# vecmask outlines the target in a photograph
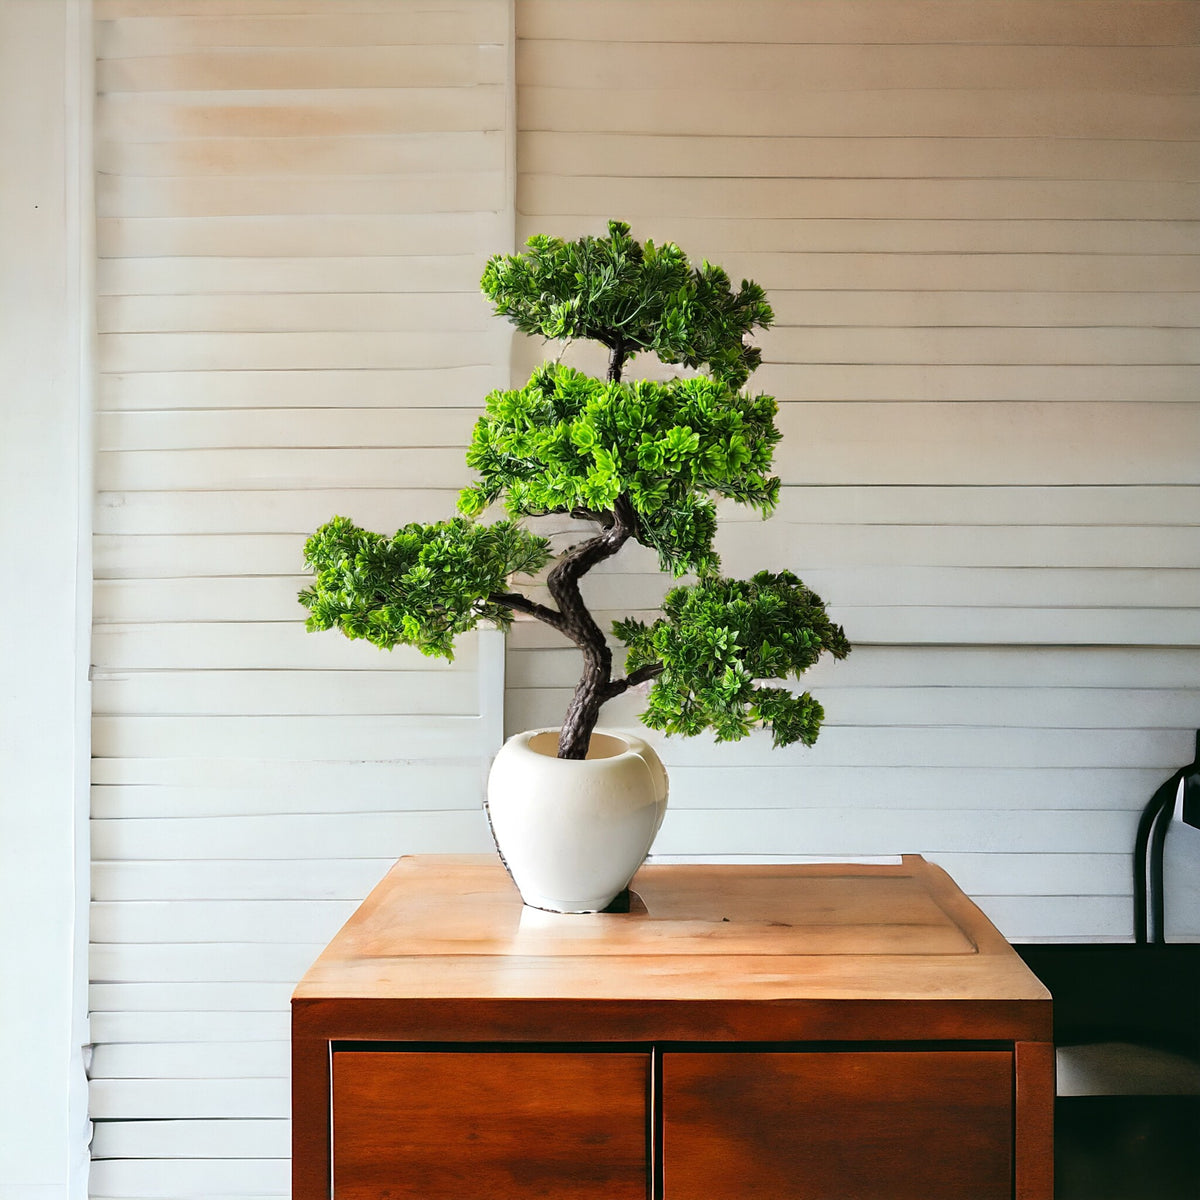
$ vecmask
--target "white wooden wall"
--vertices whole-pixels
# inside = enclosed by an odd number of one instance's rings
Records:
[[[829,724],[814,751],[668,743],[673,805],[657,850],[666,855],[738,857],[923,853],[947,866],[1013,938],[1124,938],[1130,931],[1128,852],[1138,807],[1189,752],[1200,717],[1200,403],[1196,402],[1198,62],[1195,4],[1136,0],[515,0],[486,0],[96,0],[100,390],[95,610],[93,1196],[103,1199],[284,1196],[288,1186],[286,997],[309,960],[397,853],[490,847],[478,804],[482,758],[499,735],[494,638],[452,666],[302,632],[300,548],[305,535],[335,511],[377,528],[447,515],[466,474],[461,448],[487,389],[525,374],[542,349],[488,316],[476,287],[485,256],[537,230],[575,236],[617,216],[766,285],[780,317],[755,384],[781,399],[783,504],[767,525],[729,510],[721,544],[730,573],[791,566],[827,597],[858,649],[813,675]],[[557,723],[578,664],[541,626],[522,623],[508,646],[507,729]],[[647,555],[629,552],[589,584],[595,607],[653,606],[663,586]],[[629,702],[605,715],[615,725],[637,721]]]
[[[719,544],[729,574],[791,567],[824,596],[858,648],[846,663],[821,666],[810,676],[829,718],[817,748],[772,752],[764,739],[717,748],[704,739],[666,744],[673,803],[655,849],[660,855],[775,856],[922,853],[947,867],[1010,937],[1026,940],[1129,938],[1131,931],[1129,854],[1138,810],[1164,776],[1189,759],[1200,714],[1200,338],[1200,172],[1200,5],[1059,0],[523,0],[518,6],[518,234],[602,232],[606,217],[629,219],[637,236],[672,240],[766,286],[779,318],[751,384],[780,398],[782,505],[766,525],[729,511]],[[507,728],[554,722],[576,671],[576,655],[525,626],[510,646]],[[625,554],[593,582],[598,608],[656,604],[663,586],[648,554]],[[633,720],[633,704],[605,710],[613,724]]]
[[[289,1192],[288,996],[307,964],[399,853],[491,848],[480,802],[485,759],[499,745],[503,655],[499,634],[466,643],[454,665],[303,630],[301,549],[306,535],[336,512],[376,529],[452,515],[457,489],[469,479],[462,453],[482,395],[508,378],[509,331],[490,319],[477,287],[486,255],[511,246],[510,7],[506,0],[98,0],[96,29],[100,367],[96,562],[92,1109],[96,1119],[92,1195],[111,1199],[282,1196]]]

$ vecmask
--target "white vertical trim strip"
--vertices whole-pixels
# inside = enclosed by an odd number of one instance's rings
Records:
[[[0,541],[5,559],[20,562],[34,588],[0,635],[6,687],[0,690],[0,939],[5,945],[0,977],[0,1025],[7,1033],[3,1087],[0,1091],[0,1194],[7,1200],[82,1200],[87,1191],[87,1110],[82,1045],[87,1041],[86,970],[88,875],[87,810],[89,701],[87,680],[90,597],[91,246],[90,0],[8,0],[0,6],[0,136],[9,176],[0,195],[0,219],[7,235],[0,250],[0,355],[6,390],[0,438]]]
[[[67,238],[75,259],[70,302],[75,314],[78,355],[78,473],[75,598],[75,734],[74,855],[75,877],[72,998],[68,1106],[68,1194],[72,1200],[86,1200],[89,1188],[91,1126],[87,1072],[92,1051],[88,1008],[91,871],[90,816],[92,690],[91,685],[91,632],[93,612],[92,534],[93,530],[96,369],[96,246],[94,140],[95,70],[93,0],[69,0],[67,14]]]

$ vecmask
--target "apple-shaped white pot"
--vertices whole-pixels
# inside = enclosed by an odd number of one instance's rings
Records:
[[[665,815],[668,789],[666,770],[648,742],[629,733],[603,729],[593,731],[585,760],[558,759],[558,729],[541,729],[518,734],[507,740],[495,758],[488,780],[487,811],[500,855],[527,905],[555,912],[582,913],[603,911],[623,891],[646,856]]]

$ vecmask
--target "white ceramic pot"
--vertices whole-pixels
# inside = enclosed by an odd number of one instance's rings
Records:
[[[488,814],[500,854],[527,905],[555,912],[581,913],[603,911],[625,887],[645,858],[665,815],[668,786],[666,771],[650,744],[628,733],[599,729],[593,732],[586,760],[557,759],[558,729],[527,731],[509,738],[495,758],[488,781]]]

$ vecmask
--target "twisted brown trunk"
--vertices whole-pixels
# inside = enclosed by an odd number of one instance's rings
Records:
[[[588,610],[579,590],[579,579],[597,563],[615,554],[634,532],[636,518],[629,500],[623,496],[614,503],[614,522],[604,533],[573,548],[562,557],[547,578],[547,586],[557,606],[560,618],[559,628],[582,650],[584,662],[582,676],[567,710],[560,734],[558,758],[584,759],[602,704],[611,697],[612,655],[604,634]]]
[[[604,694],[611,675],[611,651],[606,647],[599,652],[590,647],[583,647],[584,661],[583,675],[568,707],[560,733],[558,757],[566,759],[582,759],[586,757],[591,735],[598,721],[600,708],[605,698]]]
[[[558,607],[561,621],[559,627],[583,652],[583,671],[564,718],[560,733],[558,757],[568,759],[584,759],[603,703],[612,696],[612,654],[605,637],[584,603],[578,586],[580,578],[597,563],[616,554],[635,529],[636,517],[627,499],[620,496],[614,506],[613,523],[600,535],[571,549],[556,565],[547,579],[547,586]],[[626,351],[623,341],[618,337],[610,347],[608,378],[610,382],[620,382]]]
[[[611,514],[586,511],[579,514],[604,523],[603,533],[574,547],[561,557],[547,578],[547,587],[558,609],[550,609],[516,592],[494,593],[489,599],[514,611],[534,616],[566,635],[580,648],[583,656],[583,671],[564,718],[559,737],[558,758],[585,759],[602,704],[630,688],[655,677],[662,669],[657,663],[644,667],[625,678],[612,680],[612,655],[603,632],[587,608],[579,589],[580,578],[599,562],[616,554],[637,529],[637,515],[627,496],[618,496]],[[624,342],[618,336],[611,345],[608,380],[619,383],[627,354]]]

